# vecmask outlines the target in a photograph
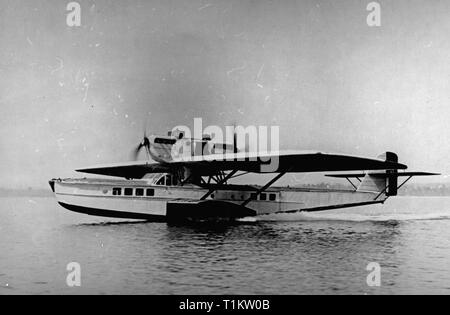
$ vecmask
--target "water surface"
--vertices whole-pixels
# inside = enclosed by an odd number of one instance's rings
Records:
[[[23,197],[15,198],[0,198],[0,294],[404,294],[450,294],[450,197],[400,197],[390,200],[383,206],[372,206],[319,213],[266,216],[236,224],[218,225],[173,225],[162,223],[120,222],[68,212],[56,204],[54,198]],[[81,287],[71,288],[66,285],[67,265],[70,261],[81,264]],[[369,287],[366,282],[367,266],[372,261],[381,265],[381,287]]]

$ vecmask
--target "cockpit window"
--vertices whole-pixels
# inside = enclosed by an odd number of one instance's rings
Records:
[[[170,186],[175,185],[175,178],[171,175],[170,174],[162,177],[156,182],[156,185],[163,186]]]
[[[161,177],[156,184],[157,185],[164,186],[165,184],[165,176],[163,177]]]
[[[172,177],[170,175],[166,175],[166,183],[165,181],[166,186],[171,186],[172,184]]]

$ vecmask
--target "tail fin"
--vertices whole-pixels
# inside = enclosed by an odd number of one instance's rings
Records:
[[[397,195],[398,185],[398,171],[399,170],[396,169],[392,170],[387,170],[386,173],[388,175],[387,180],[387,188],[388,186],[386,193],[387,196],[395,196]],[[398,163],[398,156],[394,153],[390,152],[386,152],[386,153],[379,157],[384,157],[386,161]]]
[[[397,173],[398,175],[398,170],[385,170],[387,171],[365,173],[366,174],[357,190],[359,191],[378,192],[380,193],[385,192],[387,196],[396,196],[397,194],[398,178]],[[377,157],[386,161],[398,163],[398,157],[395,153],[387,152]],[[387,176],[378,176],[381,174],[387,174]]]

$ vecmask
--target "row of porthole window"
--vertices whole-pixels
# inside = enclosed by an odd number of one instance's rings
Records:
[[[271,194],[262,193],[259,195],[259,199],[258,200],[258,195],[255,193],[251,193],[250,198],[251,196],[251,200],[256,200],[265,201],[269,200],[272,201],[276,201],[276,194],[270,193]],[[235,199],[235,195],[231,195],[231,199]],[[215,197],[214,193],[213,195],[212,193],[211,198],[214,199]],[[242,199],[244,199],[244,196],[241,196]]]
[[[276,201],[276,194],[269,193],[271,194],[262,193],[259,195],[259,199],[258,196],[256,193],[252,193],[250,194],[251,200],[256,200],[265,201],[269,200],[272,201]],[[232,194],[231,198],[234,199],[234,197]]]
[[[272,193],[268,194],[264,193],[262,193],[259,195],[259,199],[258,199],[258,195],[256,193],[252,193],[251,196],[251,200],[258,200],[264,201],[268,200],[272,201],[276,201],[276,194]]]
[[[119,188],[113,188],[112,193],[115,196],[121,196],[122,194],[122,189],[123,191],[123,195],[128,196],[134,196],[143,197],[145,193],[145,196],[150,197],[155,195],[155,193],[154,189],[150,188],[145,189],[143,188],[134,188],[136,189],[130,188],[123,188],[125,189]]]
[[[122,189],[123,191],[123,195],[128,196],[136,196],[141,197],[145,196],[150,197],[155,195],[155,193],[154,189],[150,188],[145,189],[141,188],[123,188],[125,189],[119,188],[113,188],[112,192],[114,196],[121,196],[122,194]],[[272,201],[276,201],[276,194],[270,193],[271,194],[262,193],[259,195],[259,199],[258,200],[258,195],[256,193],[252,193],[251,196],[251,200],[257,200],[264,201],[268,200]]]

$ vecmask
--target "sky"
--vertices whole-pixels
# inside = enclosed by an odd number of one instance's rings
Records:
[[[369,27],[367,21],[369,0],[324,1],[212,0],[78,1],[81,7],[81,26],[71,28],[66,22],[68,0],[0,0],[0,173],[3,179],[1,187],[45,187],[49,178],[73,176],[76,168],[99,164],[129,161],[132,149],[140,142],[145,128],[149,133],[163,134],[177,125],[192,126],[194,118],[201,117],[204,125],[253,125],[280,126],[280,149],[316,150],[374,157],[386,151],[395,151],[410,170],[441,172],[445,175],[433,180],[450,181],[450,148],[448,140],[450,133],[450,40],[450,2],[446,0],[409,0],[381,1],[381,27]]]

